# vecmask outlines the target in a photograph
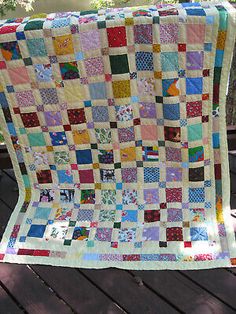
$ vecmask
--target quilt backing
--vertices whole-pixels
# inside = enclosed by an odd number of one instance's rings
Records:
[[[227,82],[235,36],[235,9],[226,2],[221,4],[201,3],[192,3],[65,13],[40,14],[29,17],[4,20],[0,24],[0,117],[6,143],[10,153],[20,191],[20,197],[3,236],[0,248],[0,258],[1,262],[48,264],[62,266],[94,268],[115,267],[130,269],[196,269],[236,265],[236,248],[229,204],[229,177],[225,119],[225,98]]]

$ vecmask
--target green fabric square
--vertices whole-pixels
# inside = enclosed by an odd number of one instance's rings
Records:
[[[76,225],[76,221],[69,221],[69,227],[74,227]]]
[[[202,124],[197,124],[193,125],[189,125],[188,128],[188,140],[191,141],[201,140],[202,138]]]
[[[153,16],[153,24],[159,24],[160,23],[160,19],[159,16]]]
[[[178,53],[176,52],[162,52],[161,55],[161,59],[162,71],[178,71],[178,66],[179,68],[178,61]]]
[[[106,21],[98,21],[97,23],[98,29],[102,29],[106,28]]]
[[[71,245],[72,240],[64,240],[64,245],[69,246]]]
[[[38,30],[43,29],[43,25],[44,21],[39,20],[37,21],[31,21],[26,24],[24,28],[24,31],[29,30]]]
[[[32,60],[29,56],[29,58],[25,58],[23,59],[25,66],[29,66],[33,64]]]
[[[32,38],[34,39],[29,39],[27,40],[27,44],[30,56],[34,57],[39,56],[47,56],[47,53],[45,45],[44,40],[43,38]]]
[[[19,128],[19,131],[21,135],[26,134],[26,129],[24,128]]]
[[[124,55],[111,55],[110,58],[111,70],[112,74],[119,74],[128,73],[129,71],[128,59],[126,54]]]
[[[215,67],[214,70],[214,82],[216,83],[220,83],[221,73],[221,69],[223,68],[219,67]]]
[[[87,247],[94,247],[94,241],[90,240],[88,241],[87,242]]]
[[[30,133],[32,134],[28,134],[28,138],[30,146],[45,146],[46,144],[43,134],[44,133]]]

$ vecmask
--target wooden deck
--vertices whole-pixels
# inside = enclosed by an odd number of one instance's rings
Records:
[[[0,264],[0,314],[16,314],[20,313],[39,314],[56,313],[60,314],[69,313],[103,314],[124,313],[146,314],[151,313],[165,314],[178,313],[198,313],[208,314],[236,313],[236,269],[219,269],[195,271],[129,271],[112,268],[100,270],[90,270],[44,266],[36,266],[9,264]],[[11,214],[18,197],[17,187],[12,170],[5,170],[0,182],[0,236],[2,236],[7,222]],[[232,198],[232,206],[236,209],[236,197]],[[236,192],[236,186],[232,188],[232,192]]]

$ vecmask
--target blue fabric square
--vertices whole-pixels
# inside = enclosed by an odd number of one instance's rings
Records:
[[[224,50],[222,50],[216,49],[215,62],[215,67],[222,67],[223,60]]]
[[[34,217],[36,219],[41,219],[48,220],[49,214],[50,216],[51,208],[45,207],[40,207],[36,208],[36,209]]]
[[[146,183],[159,182],[160,178],[160,172],[159,168],[145,167],[144,170],[144,182]]]
[[[89,84],[89,88],[91,99],[106,99],[107,97],[106,88],[105,83],[101,82],[97,82],[99,83],[95,83]]]
[[[68,18],[56,18],[58,19],[54,19],[52,23],[52,28],[56,28],[65,27],[69,25],[70,25],[70,19]]]
[[[187,15],[194,16],[205,16],[206,14],[204,10],[200,8],[193,8],[191,9],[186,9],[186,11]]]
[[[30,56],[33,57],[42,56],[46,56],[47,54],[46,48],[45,46],[44,39],[42,38],[35,38],[31,39],[27,39],[26,43],[27,43],[28,48]]]
[[[17,40],[25,40],[26,38],[24,32],[16,32],[16,36]]]
[[[76,61],[80,61],[84,59],[84,55],[83,52],[76,52],[75,55],[75,59]]]
[[[87,107],[91,107],[92,105],[91,101],[84,101],[84,106]]]
[[[59,182],[60,183],[69,183],[69,184],[73,183],[73,177],[71,173],[69,172],[67,171],[69,170],[59,170],[57,171]]]
[[[8,130],[11,135],[16,136],[17,136],[16,130],[14,124],[9,122],[10,123],[7,123]]]
[[[46,228],[46,225],[31,225],[31,226],[28,232],[27,236],[30,237],[42,238]]]
[[[220,146],[220,142],[219,133],[213,133],[212,138],[213,144],[213,148],[219,148]]]
[[[2,108],[6,108],[9,107],[8,104],[6,97],[4,92],[0,92],[0,105]]]
[[[152,71],[154,70],[153,63],[153,54],[150,52],[144,52],[140,51],[142,52],[136,52],[136,66],[138,71]]]
[[[179,66],[178,61],[178,53],[176,52],[162,52],[161,55],[161,61],[162,71],[178,71]]]
[[[202,78],[198,77],[200,78],[186,78],[186,93],[187,95],[196,94],[202,94],[202,84],[203,86]]]
[[[180,118],[180,109],[179,104],[163,104],[163,113],[164,119],[171,120],[179,120]]]
[[[79,164],[91,164],[92,162],[92,156],[91,151],[90,149],[86,149],[84,150],[80,150],[76,151],[76,156],[78,165]]]
[[[212,51],[212,43],[204,43],[204,51]]]
[[[204,202],[205,200],[205,192],[204,188],[189,188],[189,202],[193,203]]]
[[[7,91],[9,92],[7,93],[11,93],[15,92],[14,87],[15,86],[9,85],[7,86],[6,87]]]
[[[135,210],[125,210],[122,212],[122,216],[121,221],[123,222],[127,221],[132,222],[137,222],[137,216],[138,218],[137,211]]]
[[[131,96],[131,101],[132,103],[136,103],[139,102],[139,97],[137,96]]]
[[[207,241],[208,239],[207,229],[203,227],[194,227],[190,228],[190,231],[191,241]]]
[[[117,190],[121,190],[122,188],[122,183],[116,183],[116,188]]]
[[[65,132],[49,132],[51,138],[52,146],[66,145],[67,143],[66,135]]]
[[[214,16],[206,16],[206,23],[209,24],[214,24]]]
[[[123,209],[123,205],[121,204],[116,204],[116,210],[122,210]]]

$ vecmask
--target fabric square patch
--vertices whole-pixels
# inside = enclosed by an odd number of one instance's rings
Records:
[[[89,84],[89,88],[90,94],[91,99],[95,100],[98,99],[106,99],[107,97],[106,86],[104,82],[100,82],[96,83],[93,83]]]
[[[74,230],[72,237],[73,240],[78,240],[82,241],[88,239],[90,230],[88,228],[84,227],[75,227]]]
[[[188,70],[198,70],[203,68],[203,52],[201,51],[190,51],[186,52],[186,66]]]
[[[128,80],[123,80],[121,81],[113,81],[112,84],[114,98],[123,98],[130,97],[131,95],[130,81]]]
[[[204,160],[204,150],[202,146],[200,146],[196,147],[187,149],[189,150],[189,162],[193,162],[202,161]]]
[[[119,229],[119,234],[118,238],[120,242],[134,242],[136,238],[136,229],[134,228],[125,228],[120,230]]]
[[[157,189],[144,189],[144,200],[146,204],[157,204],[159,201],[159,194]]]
[[[160,24],[160,42],[163,44],[173,43],[177,43],[178,41],[178,24]]]
[[[203,81],[202,78],[198,77],[200,78],[186,78],[186,93],[187,95],[196,94],[202,94]]]
[[[144,213],[144,222],[149,223],[153,222],[160,221],[160,210],[145,210]]]
[[[112,138],[111,135],[111,131],[110,129],[102,128],[100,129],[95,129],[95,135],[97,139],[98,143],[104,144],[111,143]]]
[[[203,44],[205,40],[205,25],[203,24],[188,24],[187,27],[187,43],[190,44]]]
[[[51,208],[45,207],[37,207],[35,212],[34,217],[36,219],[40,219],[47,220],[51,212]]]
[[[101,46],[100,41],[100,34],[99,30],[95,29],[95,30],[86,31],[84,32],[80,32],[80,39],[82,50],[85,51],[89,50],[100,49]]]
[[[40,197],[39,201],[42,202],[52,202],[55,198],[55,194],[54,190],[48,189],[44,189],[40,190]]]
[[[122,168],[121,170],[122,180],[123,182],[128,183],[137,182],[137,168]]]
[[[197,182],[198,181],[204,181],[204,167],[200,167],[198,168],[189,168],[189,181]]]
[[[60,184],[63,183],[69,183],[69,184],[73,183],[73,177],[70,171],[68,170],[57,170],[58,178]]]
[[[113,164],[114,163],[113,150],[100,150],[102,149],[98,150],[98,157],[99,163],[109,164]]]
[[[111,205],[116,204],[116,190],[101,190],[101,198],[102,204],[107,205]]]
[[[74,54],[73,44],[72,35],[61,35],[63,36],[58,36],[53,38],[53,41],[55,53],[57,55],[61,55]]]
[[[36,173],[38,182],[39,184],[43,184],[52,183],[52,178],[51,171],[49,170],[41,170]]]
[[[149,167],[145,167],[144,170],[144,182],[146,183],[159,182],[160,178],[160,170],[159,168]]]
[[[52,146],[66,145],[67,144],[67,140],[65,132],[49,132],[51,140]]]
[[[40,124],[37,113],[35,112],[31,112],[33,113],[22,113],[20,114],[21,116],[22,121],[25,127],[25,128],[38,127]]]
[[[59,165],[62,164],[66,164],[70,162],[70,160],[69,153],[65,151],[58,151],[60,152],[55,152],[54,155],[55,159],[55,163]]]
[[[140,78],[142,79],[138,79],[138,91],[140,96],[151,95],[149,96],[154,96],[155,94],[155,82],[153,78]]]
[[[146,52],[140,51],[142,52],[137,52],[135,53],[136,59],[136,66],[138,71],[152,71],[154,70],[153,63],[153,54],[150,52]]]
[[[143,241],[159,241],[159,227],[150,227],[148,228],[144,228],[143,231],[142,237]]]
[[[175,222],[182,221],[183,219],[182,210],[180,209],[176,209],[170,208],[172,209],[167,209],[167,221],[170,222]]]
[[[114,210],[100,210],[99,215],[99,222],[104,222],[109,221],[114,222],[115,220],[116,211]]]
[[[62,120],[61,113],[58,111],[51,111],[47,112],[44,112],[45,119],[47,127],[48,126],[57,126],[62,124]]]
[[[67,111],[70,124],[74,125],[77,124],[85,123],[86,121],[85,113],[84,108],[79,108],[81,109],[68,109]]]
[[[123,205],[136,204],[137,206],[137,192],[136,190],[126,189],[122,191],[122,203]]]
[[[38,225],[35,224],[31,225],[27,235],[27,237],[29,237],[42,238],[44,234],[46,227],[46,225]]]
[[[103,59],[100,57],[89,58],[84,60],[85,67],[86,71],[88,77],[100,75],[104,74],[104,70]]]
[[[115,170],[113,169],[100,169],[100,173],[101,181],[103,182],[107,182],[105,183],[111,182],[111,183],[116,181],[115,174]]]
[[[204,202],[205,198],[205,192],[204,188],[189,188],[189,202],[193,203]]]
[[[40,57],[48,55],[47,54],[47,52],[45,44],[43,38],[34,38],[32,39],[27,39],[26,42],[30,56],[32,57],[36,57],[40,56]]]
[[[74,201],[74,195],[75,191],[72,189],[61,189],[60,192],[60,202],[67,203],[73,203]]]
[[[133,112],[132,105],[122,105],[120,106],[115,106],[116,113],[116,117],[117,121],[128,121],[133,119]]]
[[[208,240],[208,236],[207,229],[203,227],[193,227],[189,229],[191,230],[190,231],[191,241],[206,241]]]
[[[92,111],[93,121],[96,122],[105,122],[109,121],[109,119],[108,108],[105,106],[94,106],[93,108],[92,106]]]
[[[180,127],[172,127],[164,126],[164,130],[165,138],[166,141],[179,142],[180,142],[181,135],[180,134],[181,130]]]
[[[106,241],[111,242],[112,232],[113,229],[111,228],[98,228],[96,229],[95,240],[100,241]]]
[[[118,74],[129,73],[129,69],[128,58],[126,54],[122,55],[112,55],[108,57],[110,58],[111,72],[113,74]]]
[[[82,150],[77,150],[76,153],[77,163],[80,164],[91,164],[92,162],[92,157],[91,150],[89,149],[86,149]]]
[[[57,90],[54,88],[44,88],[39,90],[43,103],[44,104],[46,105],[57,104],[59,103],[59,100],[57,94]]]
[[[167,167],[166,170],[166,178],[167,182],[175,182],[182,181],[182,168]]]
[[[81,190],[81,204],[95,204],[95,190],[91,189],[86,189],[88,190]]]
[[[179,66],[178,61],[178,53],[176,52],[162,52],[161,55],[161,61],[162,71],[166,71],[164,72],[171,71],[178,71]]]
[[[202,116],[202,102],[200,101],[196,101],[194,102],[187,102],[186,106],[187,118],[191,118],[199,116]]]
[[[89,169],[85,170],[79,170],[79,175],[80,183],[94,183],[93,169],[92,171],[92,169]]]
[[[122,211],[121,223],[122,222],[126,222],[124,221],[133,222],[137,222],[138,214],[139,213],[135,210],[126,210]]]
[[[22,57],[19,46],[17,41],[12,41],[10,42],[0,43],[0,47],[2,54],[3,58],[7,61],[22,59]]]
[[[28,73],[26,67],[16,67],[14,68],[10,68],[8,69],[8,73],[12,83],[12,85],[25,84],[29,83],[30,81]]]
[[[121,148],[120,150],[121,162],[135,161],[136,159],[136,151],[135,147],[129,147],[125,148]]]
[[[147,147],[142,147],[142,153],[143,161],[157,161],[159,160],[159,156],[158,147],[156,146],[145,146]]]
[[[17,92],[15,93],[16,99],[19,107],[27,107],[35,105],[35,100],[33,94],[31,90],[27,90],[29,91],[25,91]]]
[[[155,125],[141,125],[141,132],[142,140],[157,140],[158,133],[157,132],[157,126]]]
[[[191,221],[198,222],[203,222],[205,219],[205,210],[202,208],[191,208],[190,211],[190,217]]]
[[[119,26],[121,27],[117,27],[107,28],[107,32],[108,40],[109,47],[120,47],[125,46],[127,45],[126,34],[126,28],[123,26]]]
[[[53,77],[51,64],[34,64],[34,69],[37,81],[42,82],[48,82],[52,81]]]
[[[43,133],[30,133],[32,134],[28,134],[28,138],[30,146],[45,146],[46,144]]]
[[[195,124],[193,125],[189,125],[187,126],[188,130],[188,140],[190,141],[194,141],[201,140],[202,138],[202,124]]]
[[[150,24],[145,24],[141,25],[134,25],[134,39],[135,43],[140,44],[152,44],[152,25]]]
[[[122,128],[118,129],[118,134],[119,142],[122,143],[120,142],[125,142],[134,141],[135,139],[134,127],[129,127],[127,128]]]
[[[162,80],[163,94],[164,97],[178,96],[180,94],[179,87],[179,79],[177,78],[175,79],[164,79]]]
[[[92,210],[80,210],[78,211],[77,220],[80,221],[92,221],[93,217],[93,215],[94,211]]]
[[[169,203],[176,202],[180,202],[181,204],[182,200],[182,188],[166,188],[166,201]]]
[[[178,227],[173,227],[171,228],[167,228],[166,231],[166,235],[167,241],[183,241],[183,235],[182,228]]]
[[[179,120],[180,118],[180,108],[179,104],[163,104],[163,115],[164,119],[171,120]]]
[[[75,144],[85,144],[90,143],[90,139],[89,135],[88,130],[74,130],[72,131],[73,139]]]
[[[72,213],[72,210],[67,208],[63,208],[61,207],[57,209],[54,219],[58,221],[69,221],[71,217]]]
[[[77,62],[75,61],[71,62],[59,63],[61,75],[63,80],[74,79],[76,79],[80,77],[79,75],[79,71],[77,66]]]
[[[145,103],[141,102],[140,104],[140,108],[139,110],[141,119],[142,118],[156,118],[156,107],[155,103]]]

